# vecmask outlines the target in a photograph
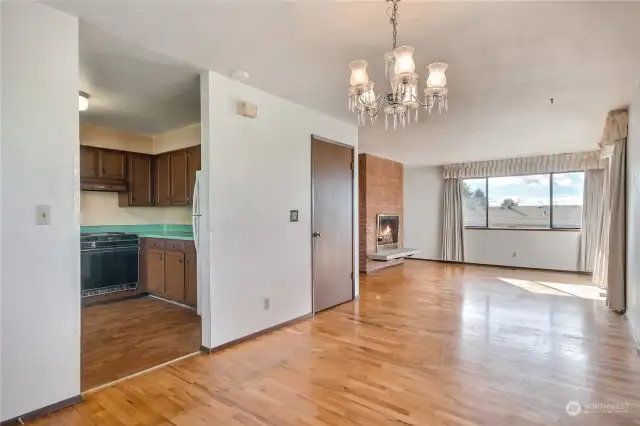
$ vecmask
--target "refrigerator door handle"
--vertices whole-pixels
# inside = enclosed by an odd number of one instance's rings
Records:
[[[199,219],[196,219],[201,216],[200,207],[199,191],[200,177],[200,173],[196,171],[196,177],[194,187],[193,199],[192,225],[194,237],[194,242],[196,253],[199,251]]]

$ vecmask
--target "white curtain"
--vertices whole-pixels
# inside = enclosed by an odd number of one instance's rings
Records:
[[[463,233],[464,229],[463,218],[462,179],[444,179],[443,202],[442,252],[442,260],[457,261],[461,262],[464,261]]]
[[[607,305],[613,311],[624,312],[626,308],[626,279],[625,274],[626,252],[626,146],[628,115],[628,110],[619,110],[609,113],[601,143],[607,155],[608,163],[605,170],[605,182],[603,194],[603,219],[601,235],[594,268],[594,283],[600,287],[607,289]]]
[[[580,242],[580,262],[579,269],[583,271],[593,271],[596,254],[600,239],[603,216],[603,210],[604,170],[600,169],[591,169],[585,171],[583,204],[582,219],[582,228]]]
[[[457,178],[472,178],[497,177],[530,174],[542,174],[554,172],[569,172],[579,170],[599,169],[604,167],[599,150],[573,153],[515,158],[443,165],[443,175],[444,179]]]

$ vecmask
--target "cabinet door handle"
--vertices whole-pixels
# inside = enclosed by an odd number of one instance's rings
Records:
[[[179,263],[182,264],[183,264],[183,260],[179,260]]]

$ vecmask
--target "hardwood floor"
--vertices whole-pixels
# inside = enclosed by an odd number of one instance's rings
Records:
[[[82,311],[82,387],[83,391],[130,375],[167,362],[199,350],[201,343],[201,332],[200,317],[193,311],[153,298],[145,297],[100,305],[84,307]]]
[[[534,426],[564,425],[623,426],[640,424],[640,361],[625,320],[607,310],[603,301],[535,291],[537,281],[580,284],[586,277],[569,274],[557,274],[410,261],[401,266],[361,277],[361,300],[344,304],[305,321],[212,355],[190,358],[88,395],[85,402],[36,421],[33,425],[152,425],[157,426],[244,425],[307,425]],[[570,400],[583,403],[620,404],[608,407],[610,412],[584,412],[572,418],[564,409]],[[504,280],[533,280],[528,288]]]

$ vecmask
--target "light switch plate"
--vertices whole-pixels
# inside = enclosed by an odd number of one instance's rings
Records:
[[[36,205],[35,211],[36,217],[36,225],[51,225],[51,205]]]
[[[290,210],[290,218],[289,216],[290,222],[298,222],[299,216],[299,211],[297,210]]]

